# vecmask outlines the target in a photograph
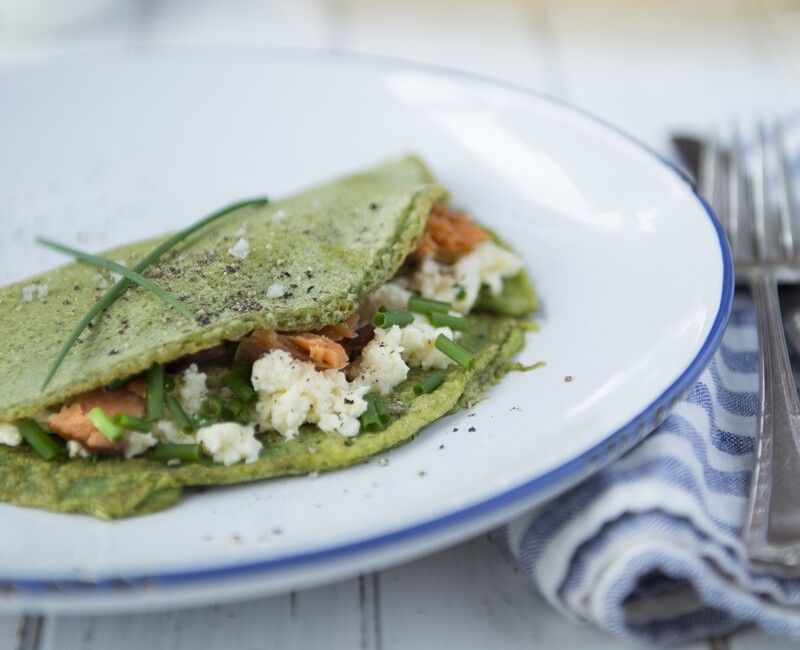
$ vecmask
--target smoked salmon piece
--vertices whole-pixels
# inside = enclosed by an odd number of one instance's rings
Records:
[[[236,353],[236,361],[245,361],[252,364],[266,351],[276,349],[286,351],[301,360],[313,362],[318,369],[341,369],[349,362],[348,356],[343,346],[339,343],[324,335],[311,333],[282,333],[269,330],[257,330],[241,340]]]
[[[422,237],[413,255],[418,258],[433,256],[441,262],[452,263],[473,250],[480,243],[489,239],[491,235],[470,220],[467,214],[442,205],[435,205],[431,211]]]
[[[48,418],[48,426],[62,438],[79,442],[88,448],[99,453],[110,454],[122,453],[124,446],[123,441],[111,442],[92,424],[87,415],[94,407],[101,407],[112,417],[122,412],[141,418],[145,412],[145,399],[134,391],[124,388],[116,391],[95,390],[81,395],[72,404],[65,406],[57,413]]]

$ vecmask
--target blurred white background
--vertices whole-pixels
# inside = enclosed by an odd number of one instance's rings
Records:
[[[489,74],[561,96],[607,118],[654,144],[662,143],[666,126],[695,126],[791,111],[796,104],[800,79],[800,3],[793,0],[227,0],[0,0],[0,61],[114,47],[147,48],[190,45],[331,47],[422,60]]]

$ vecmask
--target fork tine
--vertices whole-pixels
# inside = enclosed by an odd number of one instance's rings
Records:
[[[769,206],[766,192],[767,174],[767,138],[765,126],[760,122],[757,128],[757,135],[753,170],[749,177],[752,194],[752,208],[753,232],[755,248],[755,256],[758,261],[763,261],[767,259],[766,223]]]
[[[786,258],[793,259],[795,252],[795,245],[792,227],[792,219],[797,217],[792,191],[791,176],[782,123],[778,119],[773,125],[773,149],[776,158],[777,194],[778,216],[780,232],[781,245]]]
[[[730,246],[735,257],[739,251],[739,241],[741,234],[740,221],[744,205],[742,193],[743,185],[741,155],[743,144],[738,126],[734,124],[732,142],[729,148],[726,183],[727,191],[727,217]],[[745,257],[753,256],[752,250],[748,250]]]

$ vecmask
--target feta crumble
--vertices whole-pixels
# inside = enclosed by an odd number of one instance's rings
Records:
[[[241,260],[245,259],[249,255],[250,248],[248,240],[241,236],[237,241],[228,251],[229,254]]]
[[[401,343],[402,333],[400,326],[394,325],[387,329],[375,328],[374,337],[364,348],[358,360],[347,370],[353,379],[353,384],[367,387],[370,391],[374,390],[382,394],[387,394],[397,385],[406,379],[409,369],[403,358],[404,349]]]
[[[412,294],[411,292],[396,282],[392,281],[380,286],[365,298],[359,310],[363,320],[369,320],[378,310],[382,305],[390,310],[403,310],[407,308],[408,301]]]
[[[272,222],[276,222],[280,221],[284,219],[288,216],[286,211],[283,209],[278,209],[271,217]]]
[[[157,444],[158,440],[150,433],[128,432],[125,438],[124,454],[125,458],[131,458],[143,454],[149,449]]]
[[[482,286],[487,286],[490,292],[496,295],[502,290],[503,280],[516,274],[522,269],[522,262],[518,256],[490,241],[480,243],[471,253],[464,256],[452,265],[440,263],[430,257],[425,259],[411,277],[410,283],[412,288],[427,298],[450,302],[455,310],[462,313],[468,313],[475,303]],[[463,292],[462,297],[457,297]]]
[[[191,364],[182,374],[178,394],[181,405],[188,415],[191,417],[195,415],[199,412],[202,402],[208,396],[208,390],[206,382],[207,376],[204,372],[199,372],[197,364]]]
[[[277,283],[277,282],[270,285],[267,290],[266,294],[268,298],[278,298],[282,297],[285,293],[284,287],[281,283]]]
[[[229,466],[243,461],[248,464],[257,461],[263,444],[255,436],[255,429],[253,425],[243,425],[232,422],[226,422],[200,428],[197,433],[197,440],[212,457],[215,462]]]
[[[264,355],[253,365],[252,382],[260,397],[256,407],[262,427],[277,431],[288,440],[295,437],[304,422],[315,423],[324,432],[353,436],[358,433],[360,425],[358,418],[368,408],[363,396],[368,390],[368,386],[352,386],[341,371],[331,369],[319,371],[312,363],[298,360],[283,350],[272,350]]]
[[[401,335],[400,340],[403,349],[402,357],[411,367],[420,367],[424,369],[434,368],[443,369],[453,365],[454,361],[435,347],[435,342],[439,335],[443,334],[452,340],[457,338],[449,327],[434,327],[424,315],[416,314],[414,321],[400,330]]]
[[[21,289],[21,297],[24,302],[31,302],[35,295],[42,299],[47,296],[49,289],[47,284],[38,284],[34,283],[26,286]]]
[[[119,273],[113,271],[109,271],[110,274],[112,278],[115,283],[122,279],[123,276]],[[118,259],[114,261],[119,265],[122,266],[126,266],[124,260]]]
[[[18,446],[22,441],[22,437],[17,427],[12,424],[0,424],[0,444],[11,446]]]
[[[73,440],[69,440],[66,445],[69,458],[89,458],[93,455],[91,451],[79,442]]]

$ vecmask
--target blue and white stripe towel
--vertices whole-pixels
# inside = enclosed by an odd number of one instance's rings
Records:
[[[510,524],[504,531],[512,553],[549,602],[572,618],[594,623],[616,634],[649,645],[663,645],[726,633],[746,624],[756,624],[768,632],[800,637],[800,580],[783,580],[753,571],[748,564],[739,535],[744,519],[754,458],[756,418],[758,403],[757,341],[754,312],[748,300],[738,295],[721,347],[706,370],[655,433],[620,460],[548,505]]]

